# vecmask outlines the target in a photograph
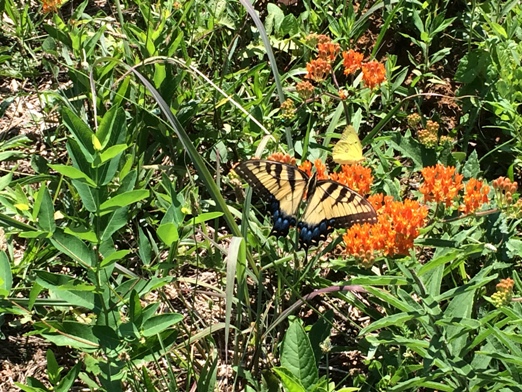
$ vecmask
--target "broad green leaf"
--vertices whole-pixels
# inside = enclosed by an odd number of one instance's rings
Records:
[[[73,260],[82,265],[91,267],[95,265],[97,259],[93,250],[80,240],[73,236],[66,234],[59,230],[56,230],[51,238],[52,244],[60,251],[72,258]]]
[[[65,176],[75,180],[85,181],[89,185],[93,187],[97,186],[95,182],[84,173],[78,169],[71,166],[64,165],[60,164],[48,164],[52,169]]]
[[[58,297],[71,305],[79,306],[88,309],[94,309],[94,293],[95,287],[91,284],[85,282],[81,280],[71,278],[67,276],[59,274],[55,274],[44,271],[36,271],[37,276],[36,281],[40,286],[51,291]]]
[[[272,369],[277,375],[280,379],[284,387],[286,392],[306,392],[307,390],[301,383],[297,376],[294,375],[290,370],[283,367],[277,367]]]
[[[170,246],[175,242],[179,240],[178,226],[173,223],[164,223],[159,226],[157,230],[157,234],[161,240],[165,245]]]
[[[40,322],[35,323],[34,328],[46,339],[59,346],[70,346],[73,348],[83,351],[95,350],[99,348],[99,339],[93,332],[93,325],[78,322],[68,321],[62,322],[64,323],[51,322],[44,324]],[[61,332],[55,332],[55,330],[59,331]]]
[[[129,206],[131,204],[135,203],[148,197],[149,197],[150,191],[142,189],[140,190],[136,190],[125,192],[121,194],[116,195],[110,199],[106,201],[100,205],[100,211],[106,211],[106,210]]]
[[[149,265],[151,261],[152,255],[152,249],[151,244],[149,239],[141,227],[142,226],[138,226],[138,239],[139,243],[138,252],[141,260],[144,265]]]
[[[10,292],[12,288],[12,281],[13,283],[12,276],[11,267],[7,256],[4,251],[0,251],[0,298],[4,297],[8,297]]]
[[[183,318],[182,314],[172,313],[167,313],[154,316],[144,321],[142,328],[142,334],[146,337],[158,334],[162,332],[166,329],[180,322]]]
[[[281,365],[288,370],[298,379],[305,389],[311,388],[318,380],[318,370],[316,364],[314,352],[307,334],[299,321],[293,321],[286,332],[281,353]]]

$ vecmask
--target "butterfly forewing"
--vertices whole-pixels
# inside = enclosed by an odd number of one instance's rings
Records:
[[[296,224],[296,213],[303,198],[304,194],[309,178],[305,173],[294,166],[275,161],[257,160],[252,160],[240,163],[235,169],[236,173],[244,179],[254,189],[254,195],[263,199],[269,203],[269,208],[273,218],[274,226],[272,233],[281,236],[287,235],[289,228]]]

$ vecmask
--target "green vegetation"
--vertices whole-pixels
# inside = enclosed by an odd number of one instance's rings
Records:
[[[81,2],[2,0],[0,67],[2,81],[0,112],[0,336],[30,336],[46,343],[46,368],[33,377],[15,379],[9,386],[27,391],[66,391],[81,387],[97,391],[234,391],[518,391],[522,382],[520,281],[522,203],[518,191],[522,161],[522,5],[518,2],[381,1],[354,3],[340,0],[270,3],[216,0]],[[307,254],[297,246],[295,229],[286,237],[271,237],[272,217],[232,169],[239,161],[269,157],[297,162],[302,168],[347,185],[367,197],[377,211],[378,223],[337,230]],[[339,155],[353,165],[341,166],[332,160],[332,148],[348,126]],[[363,145],[363,162],[355,131]]]

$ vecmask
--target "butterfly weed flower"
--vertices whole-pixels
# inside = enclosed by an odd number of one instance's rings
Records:
[[[373,180],[371,169],[363,166],[359,164],[354,164],[350,165],[341,165],[341,172],[335,173],[330,174],[330,179],[345,185],[363,195],[369,193]]]
[[[344,74],[349,75],[361,68],[362,63],[364,55],[351,49],[348,51],[343,53],[343,60]]]
[[[63,0],[42,0],[42,11],[45,13],[57,12],[59,6],[61,5],[62,1]]]
[[[477,179],[471,178],[467,183],[465,187],[464,203],[459,209],[466,214],[472,214],[484,204],[489,202],[489,198],[488,196],[490,189],[490,187]]]
[[[378,86],[386,80],[386,73],[384,65],[376,61],[371,61],[361,65],[363,76],[362,78],[365,85],[371,89]]]
[[[270,160],[288,164],[293,165],[297,164],[296,163],[296,159],[288,154],[280,153],[281,152],[277,152],[272,154],[267,157],[267,160]]]
[[[319,44],[324,44],[329,43],[331,42],[331,38],[329,36],[322,34],[310,33],[312,34],[308,34],[305,38],[305,42],[310,46],[315,47]]]
[[[514,280],[510,278],[506,278],[501,280],[496,286],[497,291],[490,297],[492,301],[496,307],[506,306],[511,301],[513,294]]]
[[[296,90],[298,94],[301,98],[305,100],[311,98],[314,92],[314,86],[308,81],[302,81],[296,84]]]
[[[518,182],[513,182],[508,178],[504,177],[500,177],[492,182],[492,186],[495,192],[495,199],[497,204],[499,208],[510,206],[513,202],[513,195],[517,192],[518,186]]]
[[[354,256],[363,266],[368,267],[372,265],[376,257],[385,256],[406,255],[414,245],[414,240],[418,237],[420,230],[425,224],[428,211],[427,207],[414,200],[395,201],[393,197],[379,194],[370,196],[368,200],[376,209],[379,216],[376,224],[355,225],[350,228],[343,237],[347,253]]]
[[[309,176],[313,175],[312,174],[312,163],[309,161],[307,160],[301,163],[302,164],[297,167],[304,172]]]
[[[455,167],[438,164],[437,165],[424,168],[421,171],[424,181],[419,190],[424,196],[424,201],[429,202],[433,201],[437,203],[444,203],[446,207],[450,207],[460,191],[463,187],[462,181],[463,177],[461,174],[456,173]]]
[[[325,80],[327,76],[331,73],[332,69],[330,62],[326,61],[327,60],[320,58],[312,60],[306,64],[307,74],[305,77],[312,80],[316,82],[321,82]]]
[[[317,179],[320,180],[324,180],[329,178],[326,168],[325,164],[319,159],[316,159],[314,162],[314,166],[316,170]]]
[[[318,54],[318,58],[324,59],[325,60],[331,63],[335,61],[335,59],[339,53],[340,51],[340,45],[337,43],[330,42],[326,43],[319,43],[317,44]]]

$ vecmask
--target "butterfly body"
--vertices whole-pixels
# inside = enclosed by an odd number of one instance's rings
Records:
[[[362,196],[345,186],[330,180],[317,180],[315,174],[311,177],[297,167],[276,161],[262,160],[251,160],[240,163],[234,170],[254,189],[254,195],[266,201],[274,223],[271,234],[278,236],[287,236],[291,227],[297,226],[299,233],[299,244],[306,249],[311,245],[316,245],[322,240],[335,228],[349,227],[356,223],[376,223],[376,213],[370,203]],[[297,218],[298,211],[305,194],[307,198],[303,213]]]

